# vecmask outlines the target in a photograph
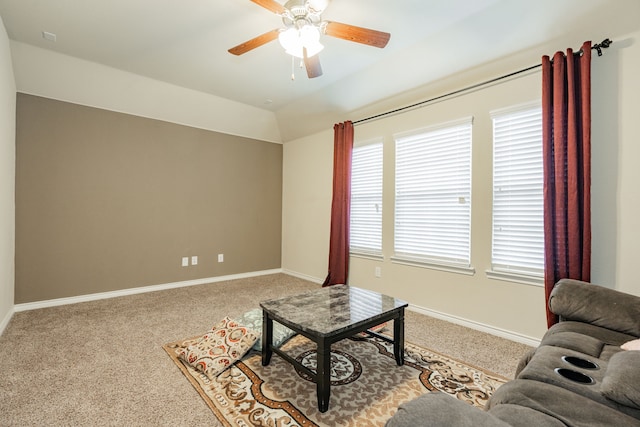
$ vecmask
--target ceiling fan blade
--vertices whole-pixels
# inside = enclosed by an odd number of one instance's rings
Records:
[[[254,38],[238,45],[228,50],[229,53],[236,55],[241,55],[247,52],[263,45],[274,40],[278,37],[280,31],[279,29],[275,29]]]
[[[327,21],[325,28],[325,34],[330,36],[364,44],[380,48],[384,48],[390,39],[390,34],[388,33],[342,23]]]
[[[286,10],[283,5],[282,5],[278,3],[274,0],[249,0],[251,1],[266,9],[267,9],[275,13],[280,15],[284,13],[285,13]]]
[[[307,57],[307,49],[303,48],[304,63],[307,73],[308,78],[313,78],[321,76],[323,74],[321,66],[319,59],[319,55],[317,54],[311,57]]]

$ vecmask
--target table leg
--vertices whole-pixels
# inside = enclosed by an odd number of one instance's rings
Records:
[[[317,343],[317,367],[316,371],[317,381],[317,393],[318,407],[319,411],[323,413],[327,411],[329,406],[330,393],[331,359],[330,343],[326,343],[323,339]]]
[[[266,311],[263,310],[263,320],[262,343],[262,365],[267,366],[270,362],[272,354],[271,343],[272,345],[273,325],[273,320],[269,316]]]
[[[398,366],[402,366],[404,363],[404,308],[402,308],[399,313],[399,315],[394,321],[394,355]]]

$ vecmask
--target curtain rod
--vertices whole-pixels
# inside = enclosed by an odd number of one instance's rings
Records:
[[[479,83],[441,95],[423,101],[382,113],[352,122],[355,125],[382,117],[418,107],[444,98],[475,89],[479,87],[485,86],[507,78],[533,70],[542,66],[542,64],[538,64],[504,75]],[[602,56],[602,49],[610,46],[612,42],[608,37],[600,43],[592,46],[591,49],[597,51],[598,56]],[[574,54],[579,56],[583,53],[581,49]]]

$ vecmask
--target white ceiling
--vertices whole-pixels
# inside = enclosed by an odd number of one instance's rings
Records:
[[[248,0],[0,0],[0,15],[11,39],[276,112],[284,140],[326,128],[336,121],[345,120],[348,113],[370,104],[523,49],[530,48],[559,36],[568,29],[600,14],[612,0],[333,0],[323,14],[324,19],[390,32],[391,38],[386,48],[380,49],[325,36],[321,40],[326,48],[319,54],[324,73],[320,78],[308,79],[303,69],[296,68],[296,80],[290,80],[292,60],[275,41],[240,56],[230,55],[227,49],[267,31],[282,26],[281,18]],[[57,42],[44,40],[42,31],[56,34]]]

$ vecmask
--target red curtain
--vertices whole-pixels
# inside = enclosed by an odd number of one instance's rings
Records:
[[[328,274],[322,286],[330,286],[336,284],[347,284],[349,261],[349,238],[350,216],[352,157],[354,134],[354,129],[351,121],[338,124],[334,125],[334,158],[333,181],[333,190],[331,216],[330,244]]]
[[[590,187],[591,183],[591,112],[590,87],[591,41],[583,43],[581,53],[576,54],[569,48],[566,55],[558,51],[551,60],[547,55],[542,58],[543,89],[542,94],[543,128],[545,269],[544,279],[547,322],[549,327],[558,321],[557,316],[550,312],[548,306],[549,296],[558,279],[567,278],[590,281],[591,243]]]

